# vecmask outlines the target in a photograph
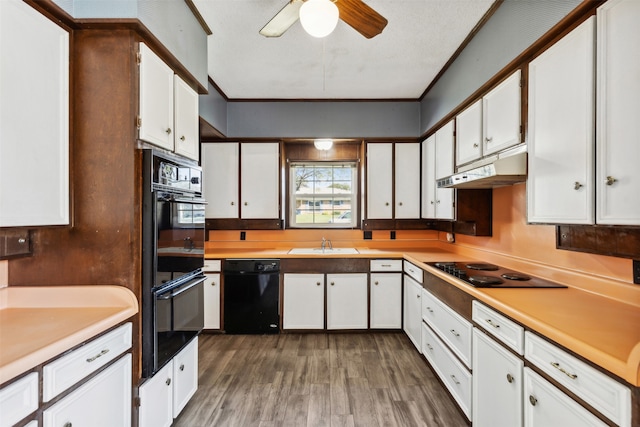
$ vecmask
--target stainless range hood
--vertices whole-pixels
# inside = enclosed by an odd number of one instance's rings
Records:
[[[437,180],[437,188],[444,188],[485,189],[510,185],[526,181],[527,165],[527,156],[525,151],[503,157],[497,156],[490,162],[470,169],[465,171],[461,171],[448,177],[442,178]]]

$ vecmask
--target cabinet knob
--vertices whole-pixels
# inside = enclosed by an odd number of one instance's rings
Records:
[[[330,285],[333,286],[336,284],[333,282],[331,282]]]
[[[479,145],[476,143],[474,143],[473,146],[473,148],[478,148]]]
[[[607,176],[606,181],[606,185],[610,186],[617,182],[617,181],[618,180],[611,176]]]
[[[419,294],[415,295],[418,297],[416,298],[420,298],[420,295]]]
[[[440,202],[440,200],[436,200],[436,203],[439,204]]]
[[[433,199],[431,202],[430,200],[430,204],[433,205],[434,203]]]
[[[401,206],[404,204],[401,202],[399,202],[399,205]]]
[[[577,190],[579,190],[582,186],[583,188],[583,184],[579,183],[581,182],[576,181],[574,184],[574,189]]]
[[[487,137],[485,138],[486,142],[490,142],[492,141],[492,137]]]
[[[168,387],[171,383],[171,378],[167,378],[165,382],[165,383]]]
[[[514,378],[511,374],[507,374],[506,378],[507,378],[508,383],[513,383],[514,379]]]
[[[244,206],[248,206],[248,202],[244,202]]]
[[[234,206],[235,204],[236,203],[232,201],[230,204],[232,205],[230,206]]]
[[[179,138],[181,141],[185,141],[185,139],[186,139],[184,135]]]
[[[530,395],[529,398],[529,402],[530,402],[532,406],[536,406],[537,402],[537,399],[532,395]]]
[[[389,206],[389,203],[387,202],[386,201],[385,206]]]
[[[166,135],[170,135],[172,131],[171,128],[167,128],[165,132],[168,134]]]
[[[316,284],[317,286],[321,286],[321,282],[317,282]]]
[[[63,427],[72,427],[72,423],[70,422],[66,422]]]
[[[183,365],[185,364],[181,364],[179,368],[180,371],[184,371],[185,366]]]
[[[212,281],[211,284],[211,286],[216,286],[216,283]]]
[[[376,281],[375,280],[374,285],[378,286],[376,285],[379,285],[379,283],[380,282]]]

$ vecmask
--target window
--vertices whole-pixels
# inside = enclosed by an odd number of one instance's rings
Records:
[[[356,227],[356,215],[351,213],[357,213],[357,162],[301,162],[290,164],[290,226],[312,228],[333,227],[337,228]]]

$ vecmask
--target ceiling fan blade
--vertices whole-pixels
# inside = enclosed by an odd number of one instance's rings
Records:
[[[337,0],[335,5],[339,8],[340,17],[343,21],[367,38],[372,38],[381,33],[387,24],[388,20],[378,13],[373,9],[360,0]]]
[[[304,1],[298,0],[291,0],[260,30],[260,34],[266,37],[279,37],[299,19],[299,10]]]

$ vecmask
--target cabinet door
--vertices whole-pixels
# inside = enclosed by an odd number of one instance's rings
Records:
[[[221,316],[220,309],[220,273],[216,274],[205,274],[206,278],[204,286],[204,329],[209,329],[220,330],[220,320]]]
[[[150,49],[144,43],[140,43],[140,85],[139,94],[140,114],[139,139],[143,140],[168,150],[174,150],[174,128],[173,124],[174,116],[174,74],[171,68],[166,64]]]
[[[482,155],[482,100],[478,100],[458,115],[456,117],[456,165],[461,165],[479,159]]]
[[[171,361],[166,365],[151,378],[140,386],[139,391],[140,402],[139,413],[139,427],[170,427],[173,421],[173,384],[173,361]]]
[[[198,337],[196,336],[191,342],[174,357],[173,362],[173,377],[174,381],[173,388],[173,418],[177,417],[198,389]]]
[[[520,143],[521,105],[520,86],[521,74],[520,69],[483,97],[483,151],[484,155],[491,154]]]
[[[349,274],[327,274],[327,329],[367,329],[368,323],[367,282],[367,273],[351,273]]]
[[[418,351],[422,353],[421,338],[421,326],[422,322],[421,307],[422,305],[421,300],[422,286],[405,273],[404,278],[404,304],[403,325],[403,329]]]
[[[22,1],[0,1],[0,89],[1,93],[0,100],[0,227],[55,225],[69,225],[69,33]]]
[[[436,132],[435,165],[435,179],[437,179],[452,175],[454,172],[454,122],[450,121]],[[435,213],[435,217],[439,219],[455,219],[454,203],[455,189],[436,188]]]
[[[637,53],[640,36],[640,2],[631,0],[608,1],[598,9],[597,18],[598,61],[597,68],[597,126],[596,181],[597,224],[640,225],[640,170],[637,165],[640,158],[640,98],[640,57]]]
[[[367,143],[367,219],[393,219],[393,170],[392,172],[393,147],[393,143]]]
[[[283,329],[324,329],[324,283],[325,279],[323,274],[284,274],[283,317]]]
[[[65,425],[105,427],[120,426],[130,426],[132,401],[131,396],[131,374],[132,370],[131,355],[127,354],[93,378],[43,412],[43,427],[56,427]]]
[[[270,219],[279,218],[279,143],[241,143],[241,219]]]
[[[198,112],[198,94],[178,76],[174,74],[174,121],[175,127],[174,138],[175,152],[184,156],[195,160],[199,160],[199,135]]]
[[[422,142],[422,218],[431,219],[436,217],[436,184],[435,177],[436,155],[435,133]]]
[[[594,184],[593,180],[594,158],[594,76],[595,58],[594,51],[595,17],[591,17],[529,64],[529,121],[527,203],[529,222],[554,223],[592,224],[594,220]]]
[[[395,165],[394,169],[395,181],[395,219],[418,219],[420,216],[420,143],[395,143]]]
[[[203,172],[203,194],[208,203],[205,208],[206,218],[239,218],[239,205],[238,201],[239,189],[239,143],[230,142],[228,143],[206,143],[202,145],[202,159],[201,163]]]
[[[375,329],[400,329],[402,325],[402,273],[371,273],[370,278],[371,283],[370,290],[370,328]]]
[[[474,328],[473,335],[473,405],[473,425],[479,427],[516,427],[522,425],[522,416],[523,406],[522,399],[523,377],[523,361],[515,356],[483,333]]]
[[[607,426],[604,423],[564,393],[529,368],[524,368],[524,427],[545,427],[552,426],[575,427],[584,427]]]

